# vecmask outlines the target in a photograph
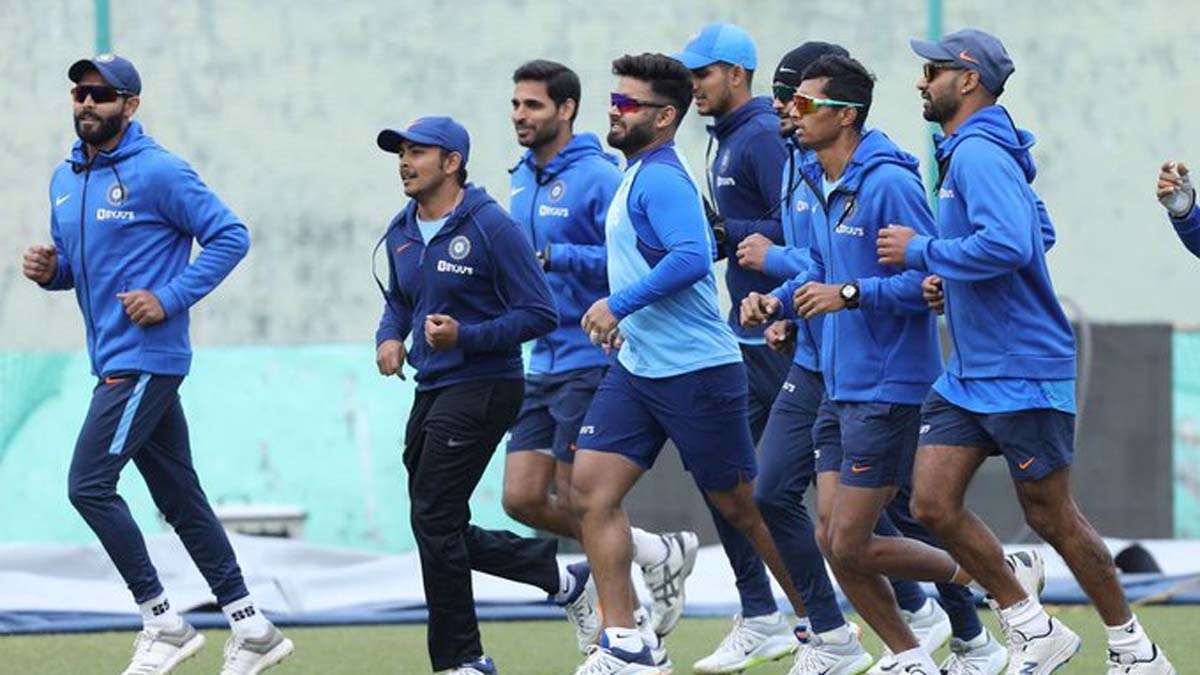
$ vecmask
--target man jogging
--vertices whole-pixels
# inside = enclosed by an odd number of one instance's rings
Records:
[[[928,273],[923,288],[932,305],[943,306],[955,346],[944,374],[936,381],[922,408],[922,433],[914,471],[913,513],[939,537],[963,568],[989,592],[1009,638],[1010,673],[1049,674],[1074,656],[1082,641],[1062,622],[1049,616],[1023,580],[1041,574],[1041,559],[1029,552],[1001,563],[999,541],[981,520],[964,506],[964,492],[982,462],[995,453],[1005,456],[1028,525],[1058,551],[1106,624],[1109,644],[1108,673],[1174,673],[1165,655],[1150,641],[1128,606],[1110,553],[1071,497],[1070,468],[1073,458],[1076,362],[1074,334],[1053,290],[1045,255],[1055,236],[1046,209],[1031,185],[1037,172],[1030,152],[1034,137],[1016,127],[1006,109],[996,103],[1015,67],[1001,42],[992,35],[969,28],[934,42],[910,40],[915,52],[927,60],[919,84],[926,119],[940,124],[945,134],[935,139],[941,175],[936,238],[902,226],[879,231],[879,262]]]
[[[122,470],[131,459],[143,476],[156,505],[180,537],[230,623],[233,633],[226,649],[223,675],[255,674],[290,655],[294,646],[261,613],[248,593],[233,550],[202,489],[192,461],[187,424],[178,390],[191,365],[187,310],[217,287],[246,254],[250,243],[245,225],[200,179],[187,163],[160,147],[133,118],[140,105],[141,79],[132,62],[111,53],[75,62],[69,69],[77,140],[67,160],[56,169],[50,185],[52,246],[32,246],[24,255],[23,274],[48,290],[74,290],[83,315],[92,371],[99,379],[71,461],[68,499],[98,537],[140,607],[143,621],[127,675],[167,673],[199,651],[205,640],[171,605],[128,508],[115,489]],[[193,242],[198,242],[203,251],[189,264]]]
[[[549,333],[555,326],[554,306],[543,273],[519,227],[483,189],[467,183],[469,139],[466,129],[448,117],[423,117],[402,129],[384,129],[376,139],[381,150],[399,154],[399,172],[409,203],[392,221],[385,235],[389,267],[384,309],[376,336],[378,369],[382,375],[400,375],[405,358],[416,370],[417,391],[405,429],[404,452],[413,529],[420,557],[428,615],[428,646],[433,669],[464,675],[493,674],[497,669],[482,650],[471,583],[472,569],[540,587],[564,607],[586,602],[587,564],[561,570],[556,561],[557,541],[522,538],[508,532],[483,530],[470,524],[468,502],[500,440],[520,410],[523,389],[521,343]],[[411,352],[403,343],[412,334]]]

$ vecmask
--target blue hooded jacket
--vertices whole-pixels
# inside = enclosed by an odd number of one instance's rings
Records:
[[[755,97],[709,126],[710,137],[718,143],[716,157],[708,171],[708,190],[715,200],[715,207],[725,219],[726,242],[717,255],[728,258],[725,276],[731,302],[728,321],[740,343],[764,344],[763,328],[743,328],[740,324],[740,303],[751,291],[768,292],[776,283],[762,273],[740,267],[737,263],[736,250],[741,241],[753,233],[760,233],[777,244],[785,243],[778,213],[780,180],[787,158],[787,152],[779,132],[779,120],[768,97]]]
[[[187,163],[162,148],[133,120],[112,152],[98,152],[89,163],[82,140],[75,143],[69,158],[55,170],[50,185],[51,232],[58,254],[56,274],[45,287],[52,290],[74,289],[84,318],[92,372],[98,376],[134,371],[162,375],[187,375],[191,361],[188,309],[214,289],[249,251],[249,234],[238,218],[201,180]],[[130,321],[117,293],[145,289],[154,293],[167,316],[163,322],[143,328]],[[193,241],[198,241],[203,251],[189,264]]]
[[[1033,134],[1016,128],[1005,108],[991,105],[974,113],[953,135],[936,139],[938,162],[945,168],[939,190],[938,237],[923,235],[912,238],[905,252],[908,267],[941,276],[946,298],[945,311],[954,347],[946,372],[960,379],[1017,378],[1036,380],[1066,380],[1076,377],[1074,334],[1051,284],[1045,254],[1054,241],[1053,227],[1044,206],[1031,187],[1037,171],[1029,151],[1034,143]]]
[[[776,284],[782,283],[804,272],[810,264],[811,229],[806,212],[810,205],[801,189],[804,185],[802,170],[805,164],[815,160],[812,151],[797,144],[794,139],[787,139],[786,144],[789,154],[788,161],[782,174],[780,217],[785,245],[774,244],[768,251],[764,260],[764,273]],[[810,371],[819,372],[820,339],[824,320],[822,316],[811,320],[798,319],[794,363]]]
[[[1170,218],[1175,231],[1186,248],[1196,256],[1200,258],[1200,209],[1193,207],[1190,212],[1182,218]]]
[[[426,246],[416,221],[417,203],[412,200],[392,221],[385,236],[389,265],[389,281],[384,309],[376,335],[376,346],[388,339],[403,340],[417,327],[406,361],[416,370],[417,390],[427,390],[478,379],[523,379],[521,343],[549,333],[556,326],[554,305],[544,275],[518,224],[481,188],[467,184],[462,200]],[[457,346],[446,351],[435,351],[424,339],[425,316],[438,313],[448,315],[460,322]]]
[[[535,340],[529,367],[531,373],[556,374],[578,369],[607,366],[610,360],[600,348],[592,344],[580,325],[581,318],[596,300],[608,295],[604,230],[606,212],[622,177],[617,158],[602,151],[599,140],[593,133],[577,134],[545,167],[539,169],[532,151],[528,151],[511,171],[510,211],[535,249],[546,254],[546,277],[558,309],[558,329]]]
[[[783,316],[794,319],[793,292],[810,281],[839,285],[857,280],[860,286],[860,307],[827,314],[821,339],[821,370],[829,397],[834,401],[920,404],[942,369],[935,317],[923,300],[920,287],[924,274],[879,265],[876,244],[878,230],[893,224],[906,225],[926,234],[933,231],[933,221],[918,171],[918,159],[900,149],[882,131],[866,131],[828,201],[820,187],[824,170],[813,154],[802,168],[804,184],[798,193],[808,206],[797,213],[810,224],[812,265],[772,293],[781,301]]]

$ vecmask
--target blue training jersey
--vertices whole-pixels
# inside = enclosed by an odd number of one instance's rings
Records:
[[[618,356],[622,365],[635,376],[662,378],[741,361],[741,353],[733,333],[719,312],[713,261],[715,245],[703,211],[700,191],[686,163],[671,141],[632,158],[607,214],[606,227],[610,308],[618,319],[624,342]]]

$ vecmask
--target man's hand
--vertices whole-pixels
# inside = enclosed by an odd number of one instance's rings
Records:
[[[457,346],[459,327],[459,323],[450,316],[442,314],[431,314],[426,316],[425,325],[425,334],[427,343],[436,351],[444,351],[453,349]]]
[[[877,241],[878,262],[883,265],[889,265],[903,267],[907,264],[905,256],[907,247],[912,238],[917,234],[913,228],[899,225],[890,225],[879,230]]]
[[[755,292],[750,292],[740,305],[740,322],[742,326],[748,328],[760,326],[766,323],[780,310],[781,304],[779,300],[772,295]]]
[[[392,339],[383,341],[378,347],[376,361],[380,374],[385,376],[398,375],[402,381],[405,377],[402,371],[404,361],[406,357],[406,351],[402,341]]]
[[[1162,165],[1157,183],[1157,198],[1173,217],[1181,218],[1189,214],[1195,203],[1195,190],[1190,180],[1188,169],[1183,163],[1175,161],[1168,161]]]
[[[593,344],[614,348],[614,341],[619,337],[618,328],[619,322],[609,307],[608,298],[601,298],[593,303],[581,319],[581,326]]]
[[[796,327],[794,322],[785,320],[780,320],[772,323],[764,332],[764,337],[769,347],[775,351],[785,351],[789,345],[795,341],[796,335]]]
[[[753,233],[740,242],[736,250],[737,264],[743,268],[761,272],[764,268],[766,256],[773,243],[770,239],[759,233]]]
[[[23,274],[29,279],[41,285],[46,285],[53,279],[57,269],[57,250],[54,246],[38,245],[30,246],[24,253],[22,268]]]
[[[806,319],[810,319],[818,315],[840,311],[846,308],[845,300],[841,296],[841,285],[812,282],[808,282],[796,291],[793,298],[796,314]]]
[[[164,321],[166,317],[165,312],[158,298],[150,291],[142,289],[117,294],[123,305],[127,315],[132,322],[141,327],[147,327]]]
[[[942,279],[936,275],[928,275],[922,282],[921,288],[923,297],[929,306],[936,314],[940,315],[944,313],[945,296]]]

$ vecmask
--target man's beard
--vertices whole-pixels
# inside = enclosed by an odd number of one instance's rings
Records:
[[[923,117],[928,121],[940,124],[944,123],[952,119],[957,113],[960,105],[959,101],[947,97],[939,99],[932,97],[926,99],[923,108]]]
[[[532,127],[524,127],[530,129],[534,132],[531,139],[525,143],[521,143],[526,147],[535,150],[553,141],[558,136],[558,126],[553,122],[549,122],[540,128]]]
[[[610,146],[629,154],[633,154],[638,150],[645,147],[653,141],[653,132],[649,125],[626,127],[624,135],[617,138],[611,130],[607,137],[607,141]]]
[[[80,117],[76,116],[74,120],[75,129],[78,137],[88,144],[95,146],[103,145],[119,134],[122,129],[122,115],[118,113],[106,118],[93,113],[89,116],[100,121],[100,125],[86,132],[82,126]]]

